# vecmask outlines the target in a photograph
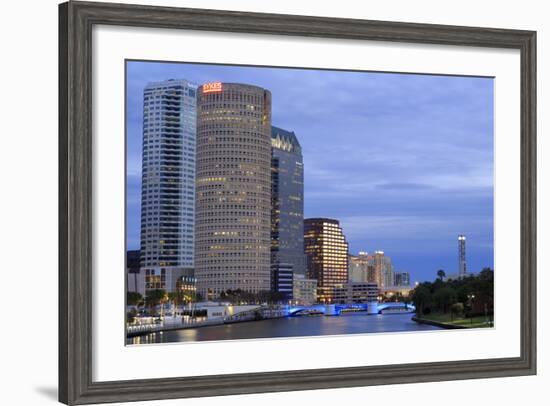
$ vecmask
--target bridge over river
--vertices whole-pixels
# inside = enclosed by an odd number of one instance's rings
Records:
[[[293,305],[255,305],[243,306],[237,311],[233,311],[229,314],[220,317],[208,318],[198,321],[185,321],[180,317],[166,317],[162,321],[154,323],[141,323],[127,326],[127,336],[131,337],[145,335],[150,333],[199,328],[203,327],[237,323],[248,321],[278,319],[291,317],[305,316],[311,314],[322,314],[326,316],[339,316],[343,313],[356,312],[365,312],[372,315],[388,313],[411,313],[415,311],[415,307],[411,304],[397,302],[387,303],[370,302],[358,304],[317,304],[305,306]]]
[[[388,312],[413,313],[415,309],[414,305],[400,302],[383,303],[373,302],[368,303],[346,304],[324,304],[300,305],[259,306],[247,309],[243,311],[234,313],[224,318],[224,322],[234,322],[258,319],[268,319],[282,317],[289,317],[321,313],[327,316],[338,316],[342,313],[349,312],[365,312],[368,314],[381,314]]]
[[[370,314],[364,311],[343,311],[344,306],[337,308],[342,312],[337,316],[300,316],[298,306],[289,307],[295,314],[284,317],[272,318],[265,318],[258,321],[240,322],[236,320],[223,320],[217,325],[179,329],[142,335],[134,337],[128,337],[127,344],[186,342],[230,340],[266,338],[304,337],[374,333],[388,333],[395,332],[436,330],[440,327],[417,323],[411,319],[412,306],[398,308],[394,304],[387,306],[381,302],[382,313]],[[315,309],[320,313],[325,309],[315,305]],[[345,310],[355,310],[349,307]]]
[[[364,311],[370,314],[381,314],[390,311],[399,311],[405,313],[411,313],[415,311],[414,305],[408,303],[396,302],[387,303],[369,302],[368,303],[346,304],[318,304],[306,306],[289,306],[288,311],[288,316],[295,316],[310,313],[322,313],[327,316],[339,316],[342,312],[353,311]]]

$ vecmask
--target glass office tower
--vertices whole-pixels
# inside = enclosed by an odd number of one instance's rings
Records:
[[[303,245],[304,178],[304,171],[301,147],[295,134],[277,127],[272,127],[271,136],[272,155],[271,160],[271,178],[272,182],[271,211],[271,256],[272,278],[272,290],[279,292],[279,279],[277,275],[288,275],[290,270],[295,274],[305,276],[306,272]],[[291,274],[289,280],[293,280]]]

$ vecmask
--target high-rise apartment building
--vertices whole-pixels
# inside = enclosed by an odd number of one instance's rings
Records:
[[[160,289],[173,290],[171,280],[177,280],[183,271],[187,272],[194,264],[195,155],[196,141],[196,98],[197,86],[185,80],[169,80],[167,81],[150,83],[144,88],[143,111],[143,143],[142,166],[141,211],[140,274],[143,279],[144,293],[151,289]]]
[[[394,274],[392,262],[390,257],[385,255],[383,251],[375,251],[372,260],[374,267],[374,282],[381,288],[393,286],[394,282]]]
[[[253,85],[215,82],[202,85],[198,90],[197,143],[196,227],[195,242],[195,265],[198,291],[206,298],[218,297],[222,291],[239,289],[253,293],[270,290],[271,194],[271,95],[269,91]]]
[[[368,254],[367,252],[359,252],[358,255],[349,255],[349,281],[353,283],[364,283],[371,282],[376,283],[374,275],[374,271],[373,256]]]
[[[459,235],[458,238],[458,277],[461,278],[465,277],[467,275],[466,260],[466,237],[463,235]]]
[[[308,278],[316,279],[318,284],[318,300],[321,302],[331,302],[334,294],[334,288],[340,288],[348,282],[348,245],[338,220],[323,218],[311,218],[304,220],[304,249],[307,260],[307,270]]]
[[[278,270],[278,264],[291,264],[294,274],[305,275],[305,257],[303,249],[304,173],[301,147],[294,132],[290,132],[276,127],[272,127],[271,136],[271,183],[272,187],[271,206],[271,261],[273,270]]]

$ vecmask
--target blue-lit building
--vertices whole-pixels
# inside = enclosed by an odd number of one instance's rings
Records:
[[[142,168],[140,274],[143,279],[143,293],[150,289],[163,289],[173,292],[176,288],[176,282],[194,266],[195,168],[197,95],[197,85],[185,80],[169,80],[150,83],[144,88],[143,119],[143,145]]]

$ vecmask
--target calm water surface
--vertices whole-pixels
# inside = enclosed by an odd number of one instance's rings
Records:
[[[172,331],[151,334],[147,336],[129,338],[126,343],[133,344],[162,343],[244,339],[332,335],[369,333],[434,330],[440,328],[433,326],[419,324],[411,320],[412,314],[399,314],[367,315],[363,313],[356,313],[330,317],[322,316],[290,317],[279,319],[256,321]]]

